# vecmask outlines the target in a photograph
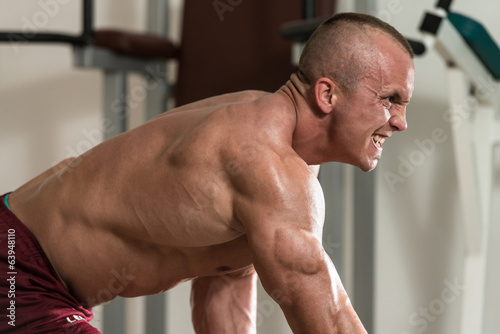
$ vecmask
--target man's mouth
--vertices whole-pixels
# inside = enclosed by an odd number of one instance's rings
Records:
[[[372,141],[376,148],[381,149],[382,149],[382,145],[385,141],[386,138],[382,136],[378,135],[372,135]]]

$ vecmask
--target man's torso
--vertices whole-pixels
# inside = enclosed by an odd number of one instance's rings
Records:
[[[233,179],[252,168],[252,163],[264,155],[273,154],[293,159],[300,159],[291,148],[294,118],[293,111],[284,109],[279,96],[258,92],[245,92],[200,102],[170,111],[138,128],[111,139],[69,162],[56,173],[49,172],[19,189],[11,195],[13,210],[35,235],[58,273],[69,289],[82,303],[91,307],[117,295],[132,296],[156,293],[170,288],[183,281],[200,276],[219,275],[250,266],[252,262],[248,248],[242,217],[237,216],[233,205],[238,195]]]

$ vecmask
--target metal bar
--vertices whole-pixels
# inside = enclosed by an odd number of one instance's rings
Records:
[[[451,6],[452,0],[439,0],[436,6],[437,8],[441,8],[448,12]]]
[[[48,43],[66,43],[74,45],[81,45],[86,44],[86,40],[79,36],[66,35],[62,34],[42,33],[35,33],[37,34],[22,32],[15,32],[4,32],[0,33],[0,42],[26,42],[33,43],[31,42]]]
[[[93,318],[90,322],[91,325],[96,328],[99,332],[103,333],[103,305],[99,305],[93,308],[92,309],[93,314]]]
[[[315,16],[315,1],[313,0],[303,0],[303,19],[307,20],[309,19],[313,19]]]
[[[411,39],[407,39],[407,40],[411,47],[415,55],[422,55],[426,52],[426,48],[425,44],[419,41],[416,41]]]
[[[487,271],[485,275],[486,279],[485,288],[486,293],[485,295],[483,321],[483,333],[495,333],[500,326],[500,320],[498,316],[498,305],[499,307],[498,297],[500,294],[500,286],[498,283],[500,280],[500,263],[498,260],[498,254],[500,254],[500,243],[498,242],[500,235],[500,209],[500,205],[492,205],[490,209],[489,229],[487,234],[488,238],[487,242],[488,246],[486,257],[486,265]],[[493,170],[491,200],[492,203],[500,203],[500,146],[493,147],[492,170]]]
[[[343,237],[344,233],[343,216],[347,209],[344,205],[345,198],[343,189],[345,181],[344,176],[343,165],[336,163],[329,163],[322,166],[320,171],[319,178],[324,194],[325,200],[325,221],[323,231],[323,245],[326,252],[330,257],[335,265],[338,273],[345,286],[344,277],[345,258],[344,255],[346,242]]]
[[[489,82],[494,82],[489,72],[466,43],[459,33],[448,20],[443,20],[436,35],[436,41],[435,48],[448,63],[458,66],[468,77],[474,87],[479,88],[487,86]],[[483,101],[490,101],[496,94],[481,94],[476,96]]]
[[[147,333],[145,324],[146,322],[146,296],[140,296],[142,297],[128,298],[125,301],[125,305],[124,309],[125,331],[123,334],[139,334],[156,333],[160,333],[157,328]]]
[[[355,294],[352,302],[358,314],[368,333],[372,333],[374,329],[374,261],[374,221],[375,217],[374,188],[375,184],[374,179],[375,173],[367,173],[357,169],[354,174],[354,246],[354,278],[353,276]]]
[[[103,125],[104,141],[127,130],[127,77],[125,71],[105,71],[104,96],[104,116]]]
[[[498,119],[496,122],[495,130],[494,132],[496,136],[495,135],[494,141],[495,145],[499,145],[500,147],[500,122]]]
[[[147,93],[146,100],[146,120],[151,119],[165,111],[166,111],[170,88],[167,80],[166,71],[167,71],[165,63],[158,63],[153,67],[149,67],[150,71],[145,76]]]
[[[127,77],[125,71],[109,71],[105,71],[104,86],[104,112],[103,127],[104,141],[127,130],[127,107],[126,103]],[[124,299],[119,296],[109,303],[104,305],[103,312],[103,333],[108,334],[122,334],[126,333],[124,317],[126,309]]]
[[[122,334],[126,333],[125,323],[124,319],[125,315],[125,302],[123,298],[117,297],[112,301],[104,306],[103,315],[103,334]]]
[[[30,33],[17,31],[7,32],[0,32],[0,42],[19,42],[42,43],[65,43],[75,45],[83,45],[88,43],[89,39],[92,35],[93,13],[93,0],[83,0],[83,22],[82,35],[77,36],[62,34],[47,33],[45,32]]]
[[[343,232],[342,236],[343,244],[343,259],[342,278],[344,286],[350,298],[355,298],[354,275],[354,250],[354,227],[355,189],[354,185],[355,179],[355,167],[350,165],[343,165],[342,171],[343,173],[343,196],[342,203],[344,210],[342,220]]]
[[[322,17],[317,19],[310,19],[302,21],[297,22],[293,22],[283,25],[281,29],[281,35],[285,38],[297,42],[306,42],[312,34],[320,25],[324,20]]]
[[[88,39],[92,38],[93,34],[93,0],[83,0],[83,18],[82,22],[83,26],[82,31],[82,37],[86,39]]]
[[[145,77],[147,83],[146,112],[146,119],[148,120],[158,115],[167,109],[167,104],[170,93],[170,87],[167,76],[167,67],[166,62],[158,62],[156,65],[147,67],[149,69]],[[148,0],[148,14],[147,18],[148,26],[148,33],[155,34],[164,37],[168,34],[169,0]]]
[[[469,334],[473,333],[484,334],[483,329],[484,304],[485,296],[485,286],[486,258],[485,254],[474,254],[465,256],[463,267],[464,275],[464,289],[462,299],[462,313],[460,321],[460,334]]]
[[[148,0],[147,27],[148,33],[155,34],[163,37],[167,36],[168,32],[169,3],[169,0]]]
[[[76,67],[95,68],[110,71],[121,71],[138,72],[144,74],[150,74],[151,72],[157,65],[166,63],[162,60],[151,60],[121,55],[112,52],[104,49],[91,46],[84,46],[80,47],[75,47],[74,58],[74,63]]]
[[[473,128],[471,132],[473,143],[476,181],[478,190],[479,208],[481,214],[483,229],[487,228],[489,217],[491,210],[491,198],[493,178],[493,152],[495,124],[495,111],[494,107],[488,104],[478,104],[476,112],[470,120],[472,124]]]
[[[469,95],[469,88],[467,78],[461,70],[456,68],[448,68],[449,102],[450,110],[448,115],[453,122],[451,127],[459,192],[464,221],[464,232],[466,248],[466,254],[476,254],[480,252],[481,248],[481,223],[480,210],[478,196],[478,191],[474,168],[474,156],[469,126],[467,119],[471,116],[474,107],[473,103],[474,101]]]
[[[157,295],[147,296],[146,301],[146,312],[145,316],[146,328],[146,334],[153,333],[157,333],[161,334],[166,333],[166,321],[167,315],[166,294],[162,293]]]
[[[169,95],[169,87],[167,79],[167,71],[166,62],[162,61],[154,65],[148,66],[148,70],[145,75],[145,79],[147,83],[146,110],[145,118],[148,120],[156,116],[166,110],[167,102]],[[167,319],[167,295],[164,293],[146,297],[145,304],[145,333],[167,333],[166,319]],[[147,29],[148,33],[164,37],[168,35],[169,0],[148,0],[147,25]]]
[[[482,312],[484,296],[484,272],[485,258],[482,252],[482,237],[481,215],[478,196],[478,189],[476,181],[474,166],[474,159],[469,122],[474,106],[467,105],[464,110],[465,101],[470,98],[468,80],[465,74],[458,68],[448,68],[448,76],[450,115],[458,121],[451,126],[454,150],[458,187],[463,215],[463,232],[466,251],[464,262],[464,277],[466,288],[463,293],[462,306],[462,314],[460,330],[460,334],[481,333]]]

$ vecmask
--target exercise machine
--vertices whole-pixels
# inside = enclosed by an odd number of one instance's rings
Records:
[[[80,35],[72,35],[40,32],[32,33],[11,31],[7,32],[0,32],[0,43],[20,43],[33,44],[38,43],[63,44],[72,46],[74,51],[74,64],[77,68],[102,70],[104,74],[103,137],[106,139],[127,130],[127,105],[132,93],[127,90],[127,75],[133,72],[141,74],[148,82],[146,91],[141,93],[146,103],[146,118],[151,118],[165,111],[167,100],[170,95],[167,79],[166,61],[177,57],[177,49],[171,41],[165,37],[167,33],[168,0],[148,0],[148,34],[143,34],[114,30],[94,30],[93,26],[94,14],[94,5],[93,0],[82,0],[82,30]]]
[[[481,23],[467,16],[451,11],[451,0],[440,0],[432,11],[425,13],[420,29],[423,34],[423,43],[427,49],[434,48],[447,64],[449,110],[443,118],[450,123],[452,135],[460,202],[463,215],[462,224],[463,236],[465,244],[464,265],[464,285],[460,334],[487,333],[485,323],[490,322],[493,316],[491,309],[498,309],[498,302],[487,301],[491,290],[487,283],[492,253],[491,233],[494,223],[500,222],[500,216],[492,201],[495,191],[498,192],[498,179],[495,179],[495,172],[499,167],[494,155],[500,144],[499,86],[497,82],[500,78],[500,49]]]
[[[39,32],[31,33],[12,31],[0,32],[0,43],[39,44],[51,44],[68,45],[72,47],[75,67],[82,69],[96,69],[104,72],[104,94],[102,121],[103,141],[127,130],[128,110],[129,99],[134,97],[134,91],[127,88],[127,78],[129,73],[140,73],[147,83],[140,92],[135,92],[137,99],[146,101],[146,119],[151,118],[167,110],[167,100],[171,94],[167,79],[166,60],[177,58],[177,48],[167,38],[168,0],[148,0],[148,33],[143,34],[114,30],[97,30],[93,29],[94,7],[93,0],[82,0],[82,26],[80,35],[73,35]],[[167,298],[165,294],[128,299],[118,297],[110,303],[94,308],[95,318],[91,323],[105,334],[142,333],[166,333],[166,319]]]

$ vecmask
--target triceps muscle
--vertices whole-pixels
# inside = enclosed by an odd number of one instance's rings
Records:
[[[275,231],[275,241],[274,246],[276,259],[283,268],[302,274],[309,275],[317,274],[320,270],[323,263],[323,249],[320,242],[311,233],[301,229],[296,228],[290,229],[283,227]]]
[[[307,282],[310,286],[327,287],[327,291],[333,292],[337,290],[331,284],[336,282],[332,279],[330,267],[331,262],[327,256],[318,237],[308,231],[295,227],[281,227],[274,231],[271,243],[269,244],[254,245],[256,252],[261,254],[256,260],[254,264],[261,279],[264,287],[273,299],[279,304],[294,303],[294,299],[300,294],[300,290],[304,289],[303,283]],[[266,248],[266,250],[259,251],[260,246]]]

